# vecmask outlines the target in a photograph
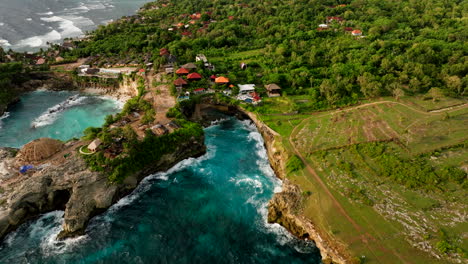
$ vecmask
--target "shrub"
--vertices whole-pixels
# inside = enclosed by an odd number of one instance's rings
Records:
[[[290,157],[286,164],[286,168],[288,173],[290,173],[303,169],[305,166],[301,159],[296,155]]]

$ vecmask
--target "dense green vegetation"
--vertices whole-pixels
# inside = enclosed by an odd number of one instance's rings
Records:
[[[468,36],[467,23],[463,18],[468,4],[462,0],[452,1],[426,0],[422,1],[386,1],[364,0],[350,1],[308,0],[295,1],[293,6],[288,2],[275,0],[267,2],[227,0],[219,1],[196,1],[183,0],[149,3],[139,16],[101,27],[94,34],[93,41],[79,43],[80,48],[71,52],[75,56],[100,55],[104,58],[119,58],[142,61],[145,53],[157,66],[165,62],[163,58],[159,57],[159,49],[165,47],[183,63],[192,61],[197,53],[204,53],[217,66],[216,71],[227,75],[235,83],[278,83],[290,94],[307,94],[316,108],[353,103],[359,98],[367,98],[385,95],[392,95],[399,97],[404,94],[425,93],[435,87],[452,96],[460,96],[465,94],[468,81],[467,77],[468,70],[466,41]],[[195,20],[188,29],[167,30],[177,23],[189,24],[191,19],[188,14],[201,12],[201,18]],[[357,38],[345,32],[345,28],[360,29],[366,38]],[[328,23],[330,30],[317,31],[318,24]],[[326,22],[328,16],[341,17],[342,22]],[[246,62],[249,66],[244,70],[240,69],[239,62]],[[183,36],[181,32],[191,32],[190,36]],[[161,3],[169,3],[164,8]],[[150,9],[157,6],[158,10]],[[347,5],[333,7],[339,4]]]
[[[116,129],[110,130],[106,128],[102,130],[88,129],[86,136],[88,137],[92,134],[97,135],[104,143],[108,147],[113,144],[114,138],[118,137],[123,143],[124,153],[114,158],[106,158],[102,152],[99,152],[94,155],[83,156],[91,170],[105,172],[111,182],[121,182],[128,176],[138,172],[150,165],[159,161],[163,155],[173,153],[181,145],[187,142],[190,138],[201,139],[204,134],[202,127],[198,124],[178,119],[177,123],[183,127],[169,134],[157,136],[148,131],[142,141],[138,140],[134,131],[129,126],[122,129]]]
[[[460,184],[464,188],[468,188],[466,172],[457,167],[451,166],[445,166],[438,169],[431,165],[425,155],[421,155],[410,159],[401,158],[397,150],[392,148],[391,145],[383,143],[366,143],[351,146],[349,150],[353,152],[358,156],[363,156],[363,159],[369,159],[369,161],[365,160],[373,169],[375,174],[381,177],[386,177],[395,182],[404,185],[409,188],[422,189],[436,191],[442,191],[446,190],[446,184],[449,182]],[[338,163],[340,168],[351,175],[355,174],[352,163]]]
[[[24,81],[26,77],[21,73],[23,73],[23,67],[22,63],[0,63],[0,111],[10,103],[12,99],[16,97],[18,93],[14,86],[20,84]]]

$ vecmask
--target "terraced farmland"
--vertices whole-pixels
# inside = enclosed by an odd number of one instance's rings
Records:
[[[468,248],[467,236],[468,224],[467,183],[466,174],[468,167],[468,105],[464,99],[449,98],[438,102],[430,102],[415,98],[406,98],[400,101],[389,100],[372,102],[348,108],[300,115],[262,115],[262,120],[283,136],[283,145],[299,157],[306,164],[306,168],[289,174],[288,178],[300,186],[304,193],[311,194],[304,198],[302,214],[324,231],[324,236],[334,241],[342,241],[352,254],[365,257],[367,263],[435,263],[462,262],[466,260]]]
[[[394,141],[400,144],[413,154],[425,152],[462,142],[468,138],[468,107],[453,108],[450,112],[440,112],[434,113],[426,112],[394,102],[386,102],[377,104],[372,104],[362,107],[358,107],[347,110],[334,111],[311,118],[301,124],[293,138],[300,151],[304,153],[312,153],[319,150],[328,150],[366,142],[375,142]]]

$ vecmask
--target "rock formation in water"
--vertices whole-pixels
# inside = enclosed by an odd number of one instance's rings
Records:
[[[187,158],[202,155],[206,150],[202,138],[193,138],[178,146],[175,152],[163,156],[158,162],[149,165],[142,171],[125,179],[124,183],[118,184],[110,183],[104,174],[90,171],[76,149],[83,144],[79,141],[70,142],[62,146],[60,150],[54,150],[45,155],[42,160],[38,160],[36,155],[30,156],[32,150],[41,148],[40,144],[43,140],[30,143],[17,154],[15,149],[0,148],[0,239],[21,224],[44,213],[56,210],[65,210],[63,230],[58,237],[63,238],[83,234],[89,220],[94,216],[108,208],[125,195],[131,192],[145,176],[160,171],[165,171],[180,161]],[[25,158],[35,167],[22,174],[18,172],[20,166],[24,165]]]

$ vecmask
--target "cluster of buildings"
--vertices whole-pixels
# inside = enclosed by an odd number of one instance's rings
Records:
[[[233,89],[237,86],[233,85],[227,76],[219,76],[213,74],[207,78],[205,78],[197,72],[197,65],[193,63],[188,63],[175,70],[174,69],[169,73],[174,73],[177,77],[173,83],[176,88],[178,95],[178,101],[189,99],[191,94],[215,93],[215,92],[220,91],[225,95],[247,103],[257,104],[257,103],[261,102],[261,96],[256,90],[255,84],[237,84],[238,92],[237,96],[233,94]],[[265,86],[268,97],[276,97],[281,95],[281,88],[276,84],[269,84]],[[214,70],[214,66],[209,62],[204,54],[198,54],[195,61],[202,62],[206,69]],[[194,84],[203,79],[208,80],[208,84],[204,83],[206,87],[202,87],[193,89]],[[247,65],[243,63],[240,65],[241,69],[245,69]],[[187,89],[190,85],[192,90]]]
[[[92,76],[103,78],[118,78],[120,74],[125,75],[129,75],[135,72],[137,72],[138,68],[134,67],[114,68],[94,68],[89,65],[82,65],[78,67],[78,76],[87,77],[94,77]]]
[[[339,16],[327,16],[326,19],[325,23],[319,24],[317,30],[318,31],[325,31],[330,30],[332,26],[331,25],[335,23],[341,25],[345,22],[345,19]],[[352,34],[350,35],[360,38],[364,38],[363,33],[361,30],[352,28],[353,27],[344,27],[343,30],[347,33]],[[345,6],[347,5],[344,4],[336,6],[331,6],[331,8],[342,7],[347,7]]]

